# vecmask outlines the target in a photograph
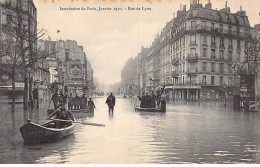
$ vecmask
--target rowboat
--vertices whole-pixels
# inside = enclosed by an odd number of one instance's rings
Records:
[[[64,128],[55,128],[54,122],[53,120],[42,125],[39,125],[28,120],[27,123],[20,128],[20,131],[24,141],[24,144],[33,144],[46,143],[56,141],[69,135],[72,134],[77,124],[73,122],[72,125],[69,126]]]
[[[166,112],[166,110],[161,108],[142,108],[138,106],[135,106],[135,111],[144,112]]]
[[[85,108],[87,109],[71,109],[70,111],[73,113],[81,113],[79,112],[84,113],[93,113],[94,111],[94,107],[93,109],[89,108]],[[49,115],[55,110],[53,109],[48,109],[47,112],[48,116]]]

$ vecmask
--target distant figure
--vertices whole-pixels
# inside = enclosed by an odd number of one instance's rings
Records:
[[[37,108],[39,107],[38,94],[38,90],[36,87],[33,91],[33,100],[34,100],[33,104],[35,104]]]
[[[87,100],[87,96],[86,98],[84,93],[80,99],[80,109],[86,109]]]
[[[141,103],[140,104],[141,109],[142,108],[146,108],[146,98],[144,92],[141,97],[139,95],[138,97]]]
[[[59,108],[59,97],[57,92],[55,92],[52,97],[51,100],[52,102],[53,100],[54,108],[55,109]]]
[[[69,110],[73,109],[73,96],[71,92],[68,98],[68,108]]]
[[[62,104],[66,105],[67,101],[66,96],[62,94],[64,93],[61,91],[60,92],[59,99],[59,103]]]
[[[152,97],[150,95],[149,96],[147,92],[146,95],[146,108],[152,108]]]
[[[166,108],[166,102],[164,98],[162,98],[161,103],[161,110],[162,108],[165,112]]]
[[[49,119],[54,116],[56,115],[55,119],[66,120],[71,120],[75,121],[75,119],[73,115],[70,110],[66,109],[65,104],[63,104],[61,103],[59,108],[54,111],[47,119]],[[54,121],[56,129],[57,128],[64,128],[69,126],[73,123],[71,121],[65,122],[67,121]]]
[[[152,90],[151,101],[151,106],[152,108],[156,108],[156,96]]]
[[[157,92],[156,99],[157,104],[157,108],[160,108],[161,96],[159,92]]]
[[[79,108],[80,106],[80,98],[77,94],[77,92],[74,98],[74,109],[77,110],[81,108]]]
[[[93,103],[92,98],[89,98],[88,105],[88,107],[90,112],[94,112],[94,108],[96,108],[94,102]]]
[[[107,104],[109,109],[109,114],[111,110],[112,114],[113,113],[115,104],[115,98],[111,92],[110,94],[107,98],[106,103]]]

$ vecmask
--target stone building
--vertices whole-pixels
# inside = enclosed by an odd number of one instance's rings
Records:
[[[169,42],[171,51],[173,68],[173,80],[174,98],[187,99],[201,99],[214,100],[226,97],[226,93],[230,95],[237,93],[237,89],[239,86],[239,76],[234,73],[232,69],[233,65],[244,62],[245,54],[244,50],[246,45],[246,38],[245,33],[250,27],[245,11],[241,10],[234,14],[230,13],[230,9],[226,4],[224,8],[219,11],[212,9],[211,3],[209,3],[204,7],[195,0],[191,2],[190,9],[186,13],[186,8],[185,8],[177,14],[177,18],[174,18],[172,34],[171,38]]]

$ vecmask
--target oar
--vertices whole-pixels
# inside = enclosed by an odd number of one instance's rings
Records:
[[[69,120],[55,119],[48,119],[51,120],[65,122],[69,122],[80,123],[84,125],[89,125],[96,126],[105,127],[105,125],[103,124],[92,123],[82,122]]]

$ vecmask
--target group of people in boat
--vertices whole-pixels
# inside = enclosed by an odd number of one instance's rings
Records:
[[[165,100],[161,98],[161,95],[158,91],[156,95],[155,95],[153,91],[152,92],[150,95],[147,93],[145,94],[143,91],[142,96],[136,96],[139,98],[140,102],[140,107],[143,108],[165,108],[166,104],[166,101]]]
[[[87,97],[86,97],[84,93],[80,98],[77,94],[77,92],[74,96],[71,92],[69,96],[65,94],[64,96],[62,90],[58,96],[58,92],[54,92],[53,97],[52,95],[51,101],[52,101],[54,105],[54,109],[60,108],[61,104],[68,104],[68,109],[73,110],[86,109],[87,107],[87,106],[91,108],[95,108],[94,102],[93,102],[91,98],[90,97],[88,102]]]
[[[71,111],[69,111],[73,108],[74,108],[75,103],[70,103],[73,102],[69,100],[76,100],[80,101],[81,100],[76,97],[78,97],[76,93],[76,95],[74,98],[71,93],[69,97],[68,98],[68,108],[66,108],[66,104],[67,100],[66,101],[67,96],[63,95],[61,91],[60,95],[58,95],[55,91],[51,100],[53,101],[55,109],[49,116],[47,119],[49,119],[55,116],[56,116],[54,122],[56,128],[64,128],[70,126],[75,119]],[[107,104],[109,109],[109,114],[111,111],[113,115],[113,113],[115,104],[115,97],[111,92],[110,94],[107,98],[105,103]],[[76,103],[76,109],[82,109],[86,108],[86,104],[87,96],[86,98],[84,94],[83,95],[81,99],[84,99],[84,104],[83,104],[78,107]],[[94,103],[92,100],[92,98],[89,98],[89,102],[88,100],[87,105],[90,109],[92,109],[96,108]],[[72,99],[75,98],[77,99]]]

